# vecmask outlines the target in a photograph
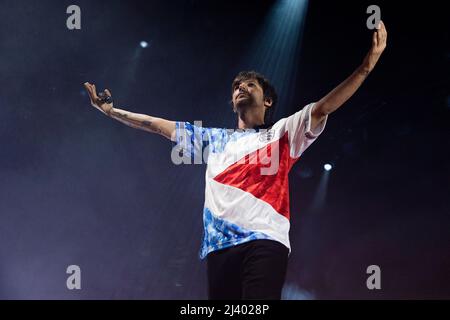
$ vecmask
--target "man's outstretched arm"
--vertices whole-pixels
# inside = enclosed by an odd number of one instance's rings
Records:
[[[369,74],[373,69],[382,53],[386,47],[387,32],[382,21],[380,21],[380,25],[377,31],[373,32],[372,44],[371,48],[361,65],[345,80],[315,104],[311,114],[312,118],[310,123],[313,131],[324,119],[327,115],[333,112],[346,102],[356,91],[361,85]]]
[[[91,105],[106,115],[123,123],[131,127],[159,134],[173,141],[175,140],[175,132],[176,126],[175,121],[171,121],[143,114],[135,113],[113,107],[113,103],[107,103],[98,97],[95,86],[87,82],[84,85],[89,95],[91,101]],[[105,89],[103,94],[111,98],[111,94],[109,90]]]

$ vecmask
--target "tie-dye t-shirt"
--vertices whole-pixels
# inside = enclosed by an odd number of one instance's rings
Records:
[[[203,213],[204,230],[200,254],[201,260],[210,252],[258,239],[270,239],[280,242],[290,250],[289,234],[290,222],[288,174],[293,165],[322,132],[325,126],[327,118],[319,124],[315,130],[311,131],[311,112],[314,102],[292,115],[278,121],[268,130],[234,130],[219,128],[206,128],[186,122],[176,122],[176,143],[186,162],[197,163],[206,162],[205,189],[205,199]]]

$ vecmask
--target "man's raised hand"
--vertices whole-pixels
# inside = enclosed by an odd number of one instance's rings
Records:
[[[386,47],[387,36],[387,32],[384,23],[380,20],[379,24],[376,31],[374,31],[372,38],[372,45],[370,50],[366,56],[363,62],[362,67],[364,71],[368,73],[372,71],[381,55]]]
[[[96,91],[95,85],[91,84],[87,82],[83,84],[88,93],[90,99],[91,105],[103,113],[107,115],[109,115],[109,114],[113,107],[113,103],[107,103],[100,98]],[[109,97],[111,97],[111,92],[107,89],[103,90],[103,94]]]

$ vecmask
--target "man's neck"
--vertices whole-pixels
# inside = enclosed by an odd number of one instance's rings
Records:
[[[263,115],[256,109],[248,109],[243,113],[239,114],[238,123],[238,128],[241,129],[252,129],[256,127],[264,124],[264,115]]]

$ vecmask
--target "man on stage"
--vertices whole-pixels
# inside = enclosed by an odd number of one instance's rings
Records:
[[[290,116],[273,123],[271,118],[277,102],[276,90],[263,75],[253,71],[239,73],[232,83],[232,107],[237,116],[237,131],[220,128],[206,128],[181,121],[171,121],[143,114],[138,114],[113,107],[111,94],[108,89],[98,94],[93,84],[85,83],[92,105],[106,115],[132,127],[159,134],[176,143],[186,159],[200,159],[207,162],[205,200],[203,213],[204,231],[200,257],[207,259],[208,291],[209,299],[280,299],[290,251],[289,234],[290,222],[288,173],[300,156],[317,138],[323,131],[329,115],[340,107],[353,95],[373,69],[386,46],[387,32],[381,20],[378,29],[373,33],[372,46],[362,63],[350,76],[320,100],[309,104]]]

